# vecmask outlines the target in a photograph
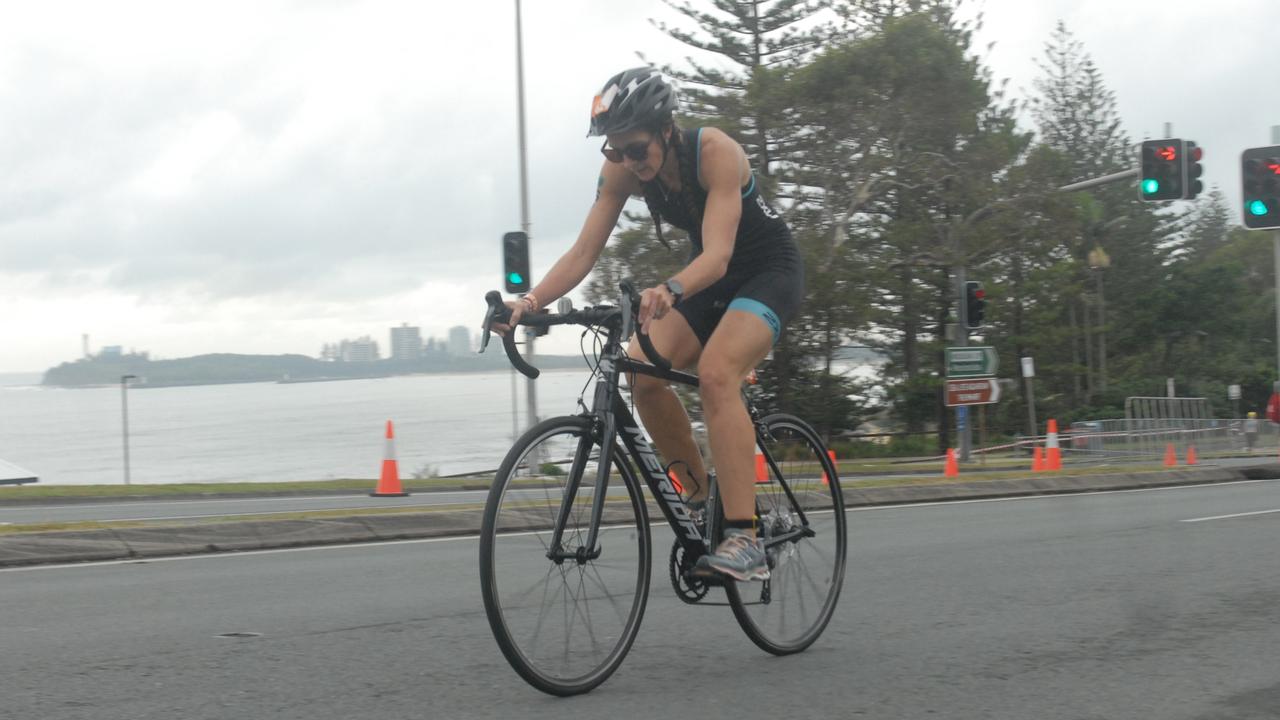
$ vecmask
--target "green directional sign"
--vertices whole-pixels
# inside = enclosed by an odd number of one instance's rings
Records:
[[[995,374],[998,364],[998,357],[994,348],[987,346],[974,346],[972,347],[946,348],[946,373],[948,378],[957,378],[990,376]]]

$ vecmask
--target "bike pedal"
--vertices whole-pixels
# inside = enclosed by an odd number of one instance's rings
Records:
[[[718,587],[723,587],[727,576],[710,569],[698,569],[696,568],[689,571],[687,577],[700,583],[707,586]]]

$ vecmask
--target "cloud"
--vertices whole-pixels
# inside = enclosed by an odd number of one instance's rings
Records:
[[[483,292],[498,286],[501,234],[520,227],[513,3],[509,0],[473,0],[467,3],[234,1],[210,4],[125,0],[11,4],[0,27],[0,314],[0,371],[39,369],[79,354],[80,334],[172,357],[214,351],[315,353],[321,343],[413,322],[435,335],[480,319]],[[1280,120],[1278,101],[1259,92],[1252,69],[1268,67],[1269,45],[1258,19],[1269,4],[1260,0],[1113,3],[1101,0],[989,1],[976,48],[998,39],[990,59],[996,78],[1011,77],[1011,89],[1030,88],[1036,59],[1059,16],[1076,32],[1114,90],[1129,134],[1158,133],[1165,119],[1206,148],[1206,180],[1235,193],[1234,156],[1246,145],[1265,144],[1267,123]],[[609,74],[637,64],[636,51],[662,63],[696,54],[650,26],[652,16],[689,28],[688,21],[657,0],[620,3],[591,0],[524,1],[523,26],[534,275],[541,276],[576,237],[594,193],[600,157],[585,135],[589,99]],[[1182,58],[1169,88],[1147,58]]]
[[[24,319],[0,329],[0,369],[35,369],[78,354],[79,334],[172,356],[212,351],[309,352],[340,334],[374,334],[384,323],[421,322],[426,330],[476,321],[483,291],[498,285],[498,238],[520,224],[512,6],[507,0],[484,0],[467,4],[234,2],[204,7],[127,0],[121,3],[27,4],[9,12],[0,33],[0,217],[0,309]],[[589,95],[614,68],[635,63],[633,52],[656,34],[643,21],[655,8],[568,0],[550,6],[525,2],[525,65],[535,270],[543,273],[573,239],[589,205],[600,157],[583,137]],[[565,32],[571,26],[596,29],[574,41]]]

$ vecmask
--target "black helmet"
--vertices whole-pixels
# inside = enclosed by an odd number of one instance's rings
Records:
[[[667,121],[677,106],[675,90],[654,67],[640,67],[624,71],[610,78],[593,101],[588,137],[625,132],[639,128],[654,128]]]

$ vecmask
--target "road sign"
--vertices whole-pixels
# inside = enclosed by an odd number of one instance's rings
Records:
[[[1035,371],[1033,358],[1028,356],[1021,357],[1022,376],[1025,378],[1031,378],[1035,377]]]
[[[998,402],[1000,398],[1000,387],[998,381],[994,378],[977,378],[973,379],[946,379],[946,396],[945,405],[950,406],[989,404]]]
[[[948,377],[977,377],[995,375],[998,364],[998,357],[994,348],[987,346],[976,346],[972,347],[946,348],[946,373]]]

